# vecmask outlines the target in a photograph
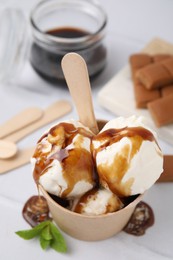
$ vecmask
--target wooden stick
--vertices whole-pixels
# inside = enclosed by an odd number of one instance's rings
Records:
[[[40,119],[43,115],[43,110],[39,108],[27,108],[16,115],[4,123],[5,124],[0,125],[0,138],[4,138],[4,137],[9,135],[9,134],[13,133],[34,122]]]
[[[67,101],[59,101],[54,103],[46,109],[45,110],[44,114],[40,120],[18,131],[11,135],[7,136],[8,137],[4,139],[6,140],[16,142],[20,140],[31,133],[45,125],[53,121],[70,112],[72,108],[69,102]]]
[[[85,62],[83,58],[79,55],[75,53],[68,53],[63,57],[62,62],[62,67],[65,78],[71,95],[75,104],[78,114],[80,122],[86,126],[90,128],[91,131],[96,134],[99,132],[98,129],[97,123],[95,118],[92,100],[91,94],[91,90],[88,73],[87,67]]]

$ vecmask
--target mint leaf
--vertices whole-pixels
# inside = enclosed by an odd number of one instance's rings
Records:
[[[67,246],[65,241],[62,235],[55,225],[49,220],[47,221],[42,222],[35,227],[31,229],[27,230],[20,231],[14,232],[22,238],[28,240],[39,236],[40,244],[41,248],[45,250],[48,246],[49,246],[58,252],[63,252],[64,254],[67,250]]]
[[[43,222],[39,224],[35,227],[31,229],[28,230],[24,230],[15,232],[17,235],[24,239],[28,240],[33,238],[39,235],[40,235],[40,234],[44,227],[45,228],[48,224],[49,226],[49,222],[51,221],[46,221],[44,222]]]
[[[45,250],[49,245],[50,247],[50,244],[51,240],[48,240],[44,239],[44,238],[41,233],[40,240],[40,245],[43,250]]]
[[[50,243],[50,247],[52,248],[58,252],[63,252],[63,253],[67,252],[67,246],[65,241],[62,235],[55,225],[51,222],[50,225],[50,231],[53,238]]]
[[[41,237],[45,239],[46,240],[52,240],[53,238],[53,237],[50,231],[50,223],[48,226],[44,227],[41,233]]]

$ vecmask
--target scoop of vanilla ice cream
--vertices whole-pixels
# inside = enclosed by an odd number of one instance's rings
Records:
[[[66,122],[62,122],[50,128],[42,137],[38,142],[37,146],[32,159],[31,160],[33,167],[33,175],[36,182],[42,185],[45,190],[50,193],[60,197],[65,197],[69,198],[81,196],[82,195],[93,188],[95,185],[95,180],[93,163],[92,156],[90,148],[91,144],[91,139],[93,135],[91,131],[79,122],[72,120]]]
[[[144,118],[133,116],[128,118],[119,117],[108,122],[97,136],[93,138],[93,147],[96,164],[100,182],[105,188],[109,189],[114,193],[120,196],[128,196],[142,193],[153,185],[163,171],[163,155],[157,143],[157,138],[156,134],[144,124]]]
[[[94,189],[88,192],[80,198],[77,202],[72,210],[75,212],[86,215],[90,215],[95,216],[104,214],[114,212],[122,208],[123,206],[123,204],[119,198],[109,190],[107,190],[103,188],[99,189]]]

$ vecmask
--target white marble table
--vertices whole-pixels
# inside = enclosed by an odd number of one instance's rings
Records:
[[[155,224],[152,228],[148,229],[146,235],[139,237],[130,236],[123,232],[112,238],[98,242],[85,242],[76,240],[64,234],[68,244],[69,250],[67,254],[58,254],[52,250],[42,251],[39,246],[39,242],[35,240],[25,241],[15,235],[16,230],[30,228],[23,219],[21,213],[22,208],[26,200],[31,196],[37,193],[36,187],[33,180],[31,171],[31,167],[28,163],[27,165],[0,176],[0,260],[9,260],[16,259],[20,260],[69,259],[119,259],[164,260],[173,259],[173,240],[172,236],[173,226],[173,208],[172,204],[173,192],[173,183],[160,184],[156,184],[149,190],[144,199],[153,209],[155,214]],[[96,117],[101,118],[110,119],[116,116],[98,105],[97,96],[99,91],[107,81],[119,71],[128,62],[128,57],[131,53],[139,51],[148,41],[157,36],[173,43],[172,17],[173,9],[173,1],[169,0],[148,0],[144,1],[130,0],[125,0],[121,1],[115,0],[101,0],[101,3],[104,7],[108,15],[107,45],[109,53],[107,66],[104,72],[92,84],[92,91]],[[71,101],[71,98],[67,89],[50,85],[39,78],[33,71],[28,62],[20,84],[4,84],[0,83],[0,124],[22,109],[31,106],[38,106],[44,108],[56,100],[65,99]],[[27,15],[36,1],[32,0],[12,0],[6,2],[6,5],[17,6],[23,9]],[[19,142],[18,146],[22,148],[30,146],[34,144],[40,135],[47,127],[41,129]],[[165,154],[173,153],[173,147],[160,139],[160,144]],[[72,112],[61,119],[78,118],[74,107]],[[0,7],[5,3],[0,0]]]

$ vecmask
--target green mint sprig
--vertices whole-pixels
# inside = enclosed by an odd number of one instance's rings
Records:
[[[59,252],[63,253],[67,252],[67,246],[65,241],[62,235],[55,225],[50,221],[48,220],[49,221],[45,221],[39,224],[33,228],[28,230],[24,230],[15,232],[17,235],[26,240],[28,240],[38,237],[40,241],[40,245],[43,250],[48,249],[46,248],[50,247],[56,251]]]

